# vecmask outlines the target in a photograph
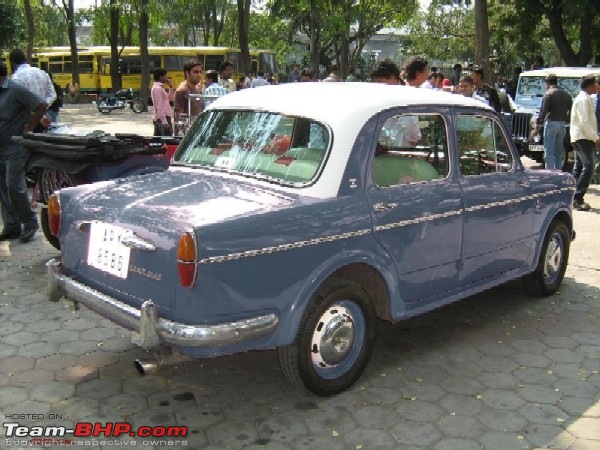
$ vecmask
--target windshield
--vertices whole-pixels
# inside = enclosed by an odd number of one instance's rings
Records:
[[[188,132],[173,159],[173,164],[199,166],[264,178],[265,177],[287,184],[305,184],[315,178],[325,159],[330,140],[328,129],[323,125],[305,118],[295,117],[272,113],[252,111],[227,111],[211,110],[201,115]]]
[[[518,90],[517,94],[521,96],[543,97],[547,89],[544,76],[522,76],[519,80]],[[580,90],[580,85],[581,77],[572,78],[574,77],[557,77],[559,87],[560,87],[570,94],[573,98],[576,97]]]

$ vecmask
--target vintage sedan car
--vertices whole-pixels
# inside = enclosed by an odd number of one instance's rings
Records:
[[[319,395],[333,395],[351,386],[363,372],[374,347],[374,320],[400,321],[520,277],[535,294],[550,295],[558,289],[565,273],[573,231],[572,213],[573,177],[562,172],[524,169],[501,117],[483,103],[457,95],[409,87],[359,83],[304,83],[256,88],[229,94],[214,102],[193,125],[164,172],[69,188],[60,191],[49,201],[49,221],[62,247],[62,259],[48,262],[49,298],[57,302],[63,295],[134,331],[134,341],[146,349],[172,347],[187,355],[202,358],[257,349],[276,348],[282,370],[292,382]]]

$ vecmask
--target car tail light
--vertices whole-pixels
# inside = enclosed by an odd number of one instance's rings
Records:
[[[59,236],[61,217],[61,212],[60,203],[56,195],[51,195],[48,200],[47,211],[48,220],[48,224],[50,232],[53,236]]]
[[[177,257],[178,261],[177,263],[180,282],[183,287],[191,287],[194,283],[196,275],[197,265],[197,248],[195,240],[191,232],[186,232],[181,235],[178,246]]]

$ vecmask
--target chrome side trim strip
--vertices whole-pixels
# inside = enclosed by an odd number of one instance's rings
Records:
[[[306,240],[270,247],[225,255],[206,258],[200,260],[197,264],[209,264],[225,262],[300,248],[308,246],[366,235],[371,233],[372,229],[364,229],[356,231]],[[515,199],[501,201],[469,207],[464,210],[449,211],[445,213],[425,216],[417,218],[394,223],[385,224],[374,227],[375,232],[388,230],[402,227],[446,218],[470,212],[529,201],[552,195],[558,194],[572,190],[571,186],[526,196]]]

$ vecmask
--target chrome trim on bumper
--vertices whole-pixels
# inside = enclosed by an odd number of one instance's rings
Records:
[[[279,321],[275,314],[268,314],[234,322],[230,322],[211,325],[190,325],[171,321],[159,317],[157,307],[149,300],[143,303],[141,309],[137,309],[93,289],[64,275],[62,263],[58,260],[52,259],[46,264],[48,277],[48,297],[50,301],[57,301],[63,296],[72,301],[81,302],[89,308],[102,316],[135,332],[132,338],[132,342],[146,349],[154,348],[161,344],[177,346],[204,347],[228,345],[261,337],[273,331]]]

